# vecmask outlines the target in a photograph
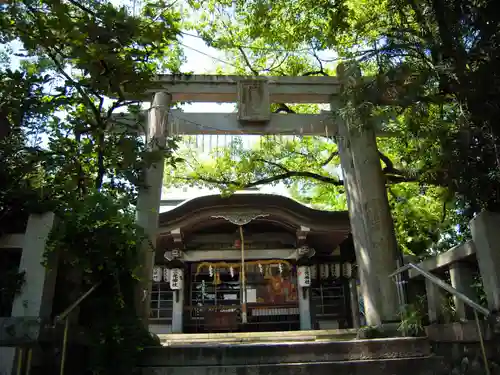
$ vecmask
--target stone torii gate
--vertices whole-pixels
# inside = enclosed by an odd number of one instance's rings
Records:
[[[398,321],[399,302],[397,285],[388,277],[397,267],[401,256],[397,244],[377,147],[375,130],[371,127],[349,119],[343,119],[330,112],[315,115],[291,114],[275,114],[270,111],[270,103],[327,103],[334,109],[343,107],[349,99],[349,88],[360,82],[361,76],[358,69],[348,69],[342,65],[337,69],[338,77],[254,77],[203,75],[183,76],[160,76],[153,87],[141,97],[131,98],[143,100],[153,96],[152,104],[147,117],[146,137],[150,150],[157,150],[165,147],[169,129],[177,134],[273,134],[326,135],[336,137],[340,156],[356,255],[367,324],[372,326]],[[155,246],[158,229],[158,221],[164,165],[163,160],[150,167],[146,174],[148,189],[140,190],[137,206],[137,221],[146,231],[151,241]],[[239,113],[188,113],[169,111],[173,102],[237,102]],[[154,255],[149,246],[145,246],[142,255],[143,268],[141,289],[138,293],[138,312],[146,320],[149,316],[149,296]],[[128,115],[117,115],[116,122],[137,122],[137,118],[132,118]]]

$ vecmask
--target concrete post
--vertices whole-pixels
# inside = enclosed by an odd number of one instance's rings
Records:
[[[477,302],[477,294],[473,287],[474,279],[474,273],[471,264],[466,262],[456,262],[451,264],[449,268],[451,284],[457,290],[473,300]],[[453,297],[455,306],[456,316],[459,320],[465,320],[474,319],[473,310],[455,297]]]
[[[25,317],[32,318],[36,317],[47,318],[51,316],[57,273],[57,258],[56,253],[49,257],[48,269],[42,263],[44,260],[44,254],[49,234],[53,226],[55,215],[52,213],[46,213],[41,215],[30,215],[24,236],[22,252],[19,269],[19,271],[25,271],[25,282],[20,293],[15,297],[12,310],[12,317]],[[0,348],[0,374],[9,374],[13,373],[15,364],[16,352],[15,348]]]
[[[140,189],[138,196],[137,207],[137,223],[144,229],[149,240],[143,244],[139,260],[141,266],[140,281],[136,295],[136,309],[138,316],[142,318],[146,327],[148,326],[148,322],[150,311],[150,296],[152,285],[152,270],[154,263],[155,251],[157,239],[158,220],[163,182],[164,161],[162,156],[162,158],[150,166],[146,172],[145,177],[145,188]],[[166,147],[166,138],[168,113],[172,99],[170,94],[163,92],[155,93],[149,112],[146,135],[147,146],[149,151],[160,151]]]
[[[14,300],[12,311],[12,317],[19,316],[50,318],[55,290],[55,286],[57,274],[57,256],[54,254],[49,257],[48,269],[43,265],[45,249],[49,234],[53,226],[55,216],[53,212],[40,215],[30,215],[25,233],[23,249],[19,269],[21,271],[25,271],[25,283],[20,293]]]
[[[390,212],[385,185],[385,181],[381,167],[374,129],[353,119],[356,115],[349,115],[335,119],[338,126],[338,146],[342,166],[352,232],[359,273],[360,284],[364,302],[367,324],[373,326],[398,321],[398,314],[399,306],[397,288],[394,281],[388,277],[397,267],[397,260],[400,256],[395,237],[392,218]],[[352,84],[360,81],[360,72],[356,69],[349,70],[342,64],[338,69],[338,75],[343,83],[344,99],[350,100],[348,90]],[[333,112],[338,108],[339,103],[334,100],[331,106]]]
[[[476,249],[476,255],[483,283],[484,290],[486,295],[489,309],[495,312],[500,312],[500,218],[500,214],[486,211],[480,213],[470,221],[470,227],[472,236]]]
[[[445,295],[443,290],[427,279],[425,279],[426,293],[428,309],[428,314],[429,320],[431,324],[440,323],[445,323],[445,315],[444,311],[445,305]]]
[[[351,310],[353,328],[360,328],[360,313],[358,296],[357,285],[357,280],[353,278],[352,277],[349,281],[350,308]]]
[[[300,330],[312,330],[311,310],[310,301],[311,288],[307,287],[307,288],[298,286],[298,300],[299,310]]]

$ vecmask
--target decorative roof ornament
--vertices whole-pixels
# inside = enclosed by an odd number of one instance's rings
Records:
[[[303,245],[297,249],[297,259],[302,257],[306,257],[310,258],[313,257],[316,253],[315,249],[310,247],[306,245]]]
[[[241,226],[245,225],[258,218],[265,217],[269,216],[269,214],[265,214],[260,212],[244,212],[240,213],[233,213],[235,214],[230,213],[221,215],[215,215],[211,218],[221,218],[226,220],[236,225]]]

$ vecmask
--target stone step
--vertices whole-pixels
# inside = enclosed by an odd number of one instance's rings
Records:
[[[346,361],[305,362],[276,364],[249,364],[218,366],[193,366],[149,367],[141,368],[141,375],[333,375],[444,375],[450,372],[446,362],[441,357],[425,356],[425,357]]]
[[[246,332],[224,333],[188,334],[162,334],[158,335],[162,345],[167,346],[182,344],[188,344],[195,343],[199,344],[204,343],[239,343],[281,341],[313,341],[326,339],[331,340],[348,340],[356,338],[357,333],[357,329],[335,329],[333,330],[318,330],[296,331],[262,332]]]
[[[431,355],[430,344],[426,338],[403,338],[361,340],[340,341],[292,342],[244,343],[236,345],[232,343],[213,343],[177,345],[172,345],[168,347],[151,347],[144,350],[141,362],[143,366],[149,367],[216,366],[229,366],[266,364],[307,363],[358,360],[426,357]]]

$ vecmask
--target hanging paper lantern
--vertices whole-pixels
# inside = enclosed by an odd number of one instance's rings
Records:
[[[158,266],[154,266],[156,267],[153,267],[153,273],[152,278],[154,282],[161,282],[162,280],[162,268]]]
[[[317,278],[317,269],[316,265],[314,265],[310,267],[311,277],[312,280],[316,280]]]
[[[183,288],[183,281],[184,277],[183,273],[184,273],[182,269],[176,269],[176,268],[170,270],[170,288],[173,290],[182,290]]]
[[[342,273],[342,268],[340,263],[336,263],[335,265],[336,275],[339,275],[336,277],[340,278]]]
[[[229,268],[231,278],[234,278],[234,269],[231,265],[230,270]]]
[[[170,280],[170,271],[167,267],[163,268],[163,279],[166,283],[167,282]]]
[[[340,275],[336,272],[335,265],[334,263],[331,264],[329,264],[329,271],[330,275],[334,278],[336,278]]]
[[[324,264],[321,264],[320,267],[320,279],[322,279],[323,280],[328,278],[329,274],[329,269],[328,265]]]
[[[301,266],[299,267],[298,268],[298,283],[300,287],[310,287],[311,283],[310,271],[310,267],[308,266]]]
[[[240,239],[236,239],[234,242],[234,247],[238,249],[241,247],[241,241]]]
[[[280,275],[282,274],[283,270],[283,266],[280,262],[278,265],[278,267]]]
[[[212,277],[213,277],[214,273],[214,271],[212,265],[210,265],[209,268],[209,276]]]
[[[260,274],[263,275],[264,273],[264,269],[262,265],[262,264],[259,263],[258,266]]]

